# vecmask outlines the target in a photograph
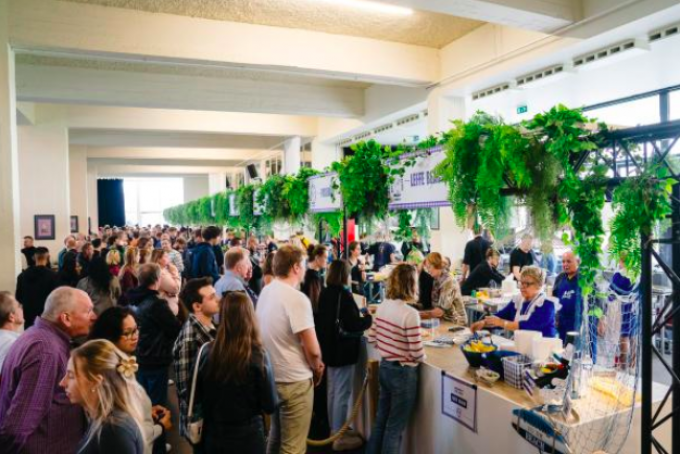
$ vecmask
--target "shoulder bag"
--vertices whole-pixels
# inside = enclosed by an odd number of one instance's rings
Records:
[[[211,343],[206,341],[199,350],[193,373],[188,410],[186,431],[188,440],[194,445],[200,444],[202,437],[203,422],[203,417],[194,413],[195,394],[199,370],[204,349]]]

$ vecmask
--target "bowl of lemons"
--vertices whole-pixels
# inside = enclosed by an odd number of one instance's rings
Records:
[[[497,346],[493,344],[484,342],[479,339],[471,339],[460,347],[470,366],[476,368],[482,367],[483,362],[483,355],[497,350]]]

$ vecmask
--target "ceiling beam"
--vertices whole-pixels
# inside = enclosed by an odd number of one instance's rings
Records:
[[[101,177],[117,177],[139,175],[167,176],[170,175],[208,175],[212,173],[223,173],[238,172],[243,170],[242,168],[234,167],[196,166],[166,166],[148,165],[148,166],[124,164],[105,164],[101,165],[96,165],[97,175]]]
[[[438,49],[368,39],[294,29],[204,19],[50,0],[10,0],[10,43],[16,49],[64,52],[130,61],[144,61],[231,67],[241,67],[376,83],[410,86],[425,86],[438,78]]]
[[[245,149],[211,149],[189,148],[122,148],[100,147],[87,147],[86,153],[87,159],[143,159],[166,160],[184,160],[189,159],[202,161],[207,164],[211,164],[217,161],[232,160],[241,161],[250,159],[255,155],[269,151],[265,149],[261,150]]]
[[[359,88],[320,86],[298,83],[218,78],[158,73],[149,73],[25,64],[16,64],[17,100],[28,102],[80,104],[107,106],[139,107],[209,111],[261,113],[312,116],[361,117],[364,112],[364,90]]]
[[[580,19],[581,13],[581,0],[381,0],[387,3],[428,11],[473,19],[518,28],[543,32],[551,32],[569,25]]]
[[[54,124],[74,130],[104,130],[108,131],[125,130],[128,135],[140,131],[222,134],[272,136],[296,136],[309,137],[317,134],[318,121],[315,117],[286,115],[241,113],[133,108],[72,105],[41,104],[36,106],[36,121],[40,124]]]
[[[144,131],[116,130],[93,130],[69,129],[69,144],[74,145],[86,145],[92,147],[97,147],[180,148],[248,149],[255,150],[269,149],[279,146],[287,138],[283,136],[267,136],[239,135],[212,133],[188,132]]]

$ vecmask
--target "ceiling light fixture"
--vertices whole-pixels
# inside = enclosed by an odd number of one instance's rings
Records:
[[[375,12],[402,15],[409,15],[413,14],[413,10],[409,8],[371,1],[357,0],[315,0],[328,3],[357,8],[368,10]]]

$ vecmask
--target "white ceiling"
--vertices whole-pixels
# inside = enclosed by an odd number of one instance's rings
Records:
[[[77,3],[97,4],[105,6],[225,21],[246,23],[318,31],[327,33],[370,38],[436,48],[440,48],[480,26],[484,22],[442,14],[415,10],[413,14],[408,16],[388,14],[349,7],[332,2],[317,0],[68,0]]]

